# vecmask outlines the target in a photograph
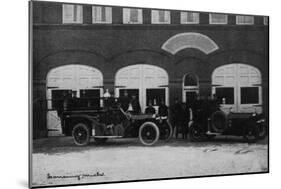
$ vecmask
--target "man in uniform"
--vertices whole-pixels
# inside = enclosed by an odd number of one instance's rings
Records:
[[[161,99],[161,101],[158,111],[159,116],[164,117],[168,116],[168,108],[165,104],[165,103],[164,99]]]
[[[72,97],[70,101],[70,108],[73,110],[77,110],[80,106],[79,98],[77,96],[77,91],[72,91]]]
[[[145,114],[155,114],[155,112],[156,112],[154,107],[152,105],[152,101],[150,100],[149,99],[148,106],[145,110]]]
[[[184,134],[182,134],[186,131],[184,131],[185,123],[185,116],[186,116],[184,107],[182,103],[181,104],[177,98],[176,97],[175,102],[172,107],[173,121],[174,127],[176,128],[176,132],[175,133],[177,139],[179,132],[180,134],[181,132],[184,139]]]
[[[130,99],[126,90],[124,92],[124,96],[120,98],[120,100],[121,108],[125,111],[127,111],[129,106],[130,100]]]
[[[133,111],[131,112],[134,114],[139,114],[141,112],[141,108],[138,100],[136,96],[137,95],[132,95],[132,98],[131,103]]]

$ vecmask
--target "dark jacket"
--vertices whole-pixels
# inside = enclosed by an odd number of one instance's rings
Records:
[[[159,106],[158,112],[159,116],[168,116],[168,107],[166,105],[162,104]]]
[[[156,111],[154,107],[152,106],[148,106],[145,110],[145,114],[155,114]]]
[[[173,119],[178,120],[179,120],[181,115],[183,111],[182,107],[180,103],[176,103],[172,105],[171,110]]]
[[[127,111],[129,106],[130,101],[129,97],[122,97],[119,99],[121,106],[121,108],[125,111]]]
[[[137,114],[141,112],[141,108],[138,100],[136,99],[134,100],[131,101],[131,102],[133,110],[132,113],[133,113]]]

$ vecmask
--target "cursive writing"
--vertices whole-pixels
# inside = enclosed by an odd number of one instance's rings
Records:
[[[102,172],[103,173],[97,172],[93,174],[85,174],[69,175],[51,175],[49,172],[47,175],[47,179],[59,179],[74,178],[78,178],[76,179],[80,180],[87,177],[95,177],[104,176],[106,175]]]

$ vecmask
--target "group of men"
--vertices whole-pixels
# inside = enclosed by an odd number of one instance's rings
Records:
[[[176,139],[180,133],[183,138],[187,138],[188,131],[189,125],[194,118],[201,117],[196,114],[202,114],[203,112],[205,118],[207,116],[204,113],[208,114],[208,112],[212,112],[212,110],[208,111],[208,109],[217,107],[213,104],[208,104],[213,101],[204,101],[204,99],[198,99],[192,102],[186,102],[184,103],[179,101],[178,98],[175,98],[173,104],[168,108],[165,103],[165,99],[161,99],[158,108],[157,114],[162,117],[169,117],[171,123],[175,132]],[[127,91],[124,91],[124,94],[119,98],[117,103],[123,110],[132,114],[142,114],[140,103],[137,97],[134,93],[130,97]],[[78,105],[74,102],[79,102],[77,97],[74,92],[72,95],[71,101],[67,100],[63,104],[63,109],[64,109],[71,104],[71,106],[75,107]],[[152,100],[148,100],[148,105],[145,110],[144,114],[155,114],[156,110],[152,103]],[[114,101],[110,101],[111,98],[104,98],[104,106],[110,106],[116,103],[116,98]]]
[[[139,114],[141,113],[141,109],[139,101],[136,96],[136,95],[133,94],[131,98],[129,96],[127,92],[125,91],[123,96],[119,99],[121,106],[124,111],[127,111],[133,114]],[[164,99],[161,99],[160,104],[158,110],[158,115],[164,117],[164,116],[168,116],[168,108],[165,104],[165,103]],[[154,114],[156,113],[156,109],[154,107],[152,103],[152,100],[150,100],[149,99],[147,108],[145,110],[145,114]]]
[[[175,133],[176,139],[181,132],[183,138],[187,137],[188,130],[188,126],[189,122],[192,118],[192,104],[182,103],[176,98],[175,97],[174,104],[169,108],[167,107],[164,99],[161,99],[158,108],[158,115],[162,117],[170,117],[173,128],[175,131]],[[125,91],[123,96],[118,100],[120,100],[120,104],[123,110],[129,112],[133,114],[140,114],[141,112],[141,108],[138,100],[136,96],[137,95],[132,95],[130,99],[127,92]],[[152,100],[150,99],[144,113],[147,114],[155,114],[156,110],[152,103]]]

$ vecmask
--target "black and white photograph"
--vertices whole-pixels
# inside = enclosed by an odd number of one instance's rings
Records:
[[[30,59],[29,64],[30,86],[29,165],[29,187],[36,188],[41,187],[70,186],[84,184],[99,184],[216,176],[269,173],[269,23],[269,15],[264,15],[217,12],[204,12],[184,7],[180,10],[142,7],[75,3],[67,2],[43,1],[29,1],[29,43]]]

